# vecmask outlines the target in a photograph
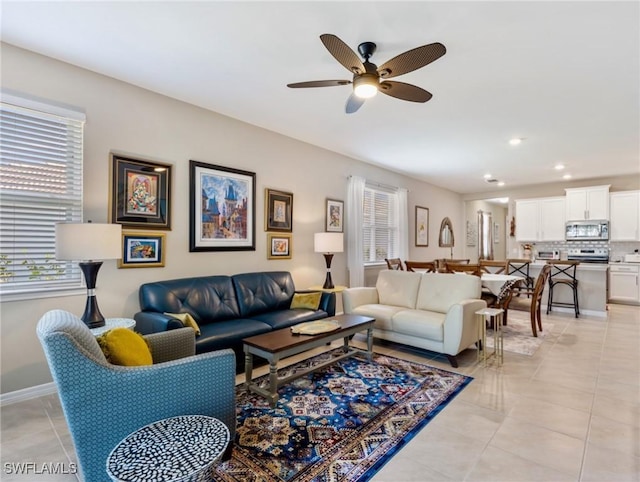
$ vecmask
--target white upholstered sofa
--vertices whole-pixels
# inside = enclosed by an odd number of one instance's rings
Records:
[[[480,277],[462,274],[424,273],[389,270],[381,270],[375,287],[359,287],[346,289],[343,293],[343,306],[345,314],[355,314],[371,316],[376,319],[374,326],[374,337],[445,354],[453,367],[458,367],[456,355],[478,341],[476,318],[475,312],[486,307],[486,302],[481,299],[481,284]]]

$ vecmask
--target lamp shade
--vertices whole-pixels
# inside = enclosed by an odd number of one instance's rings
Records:
[[[85,223],[57,223],[55,227],[56,245],[55,254],[57,260],[95,260],[118,259],[122,257],[122,230],[121,225],[115,224]]]
[[[315,233],[314,238],[314,251],[320,253],[338,253],[344,251],[343,233],[338,233],[324,232],[322,233]]]

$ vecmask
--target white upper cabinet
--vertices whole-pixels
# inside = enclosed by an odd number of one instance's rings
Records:
[[[625,191],[621,192],[615,192],[610,194],[610,241],[633,241],[640,240],[640,191]]]
[[[534,241],[560,241],[565,239],[565,197],[551,197],[532,199],[516,200],[516,239],[519,242]]]
[[[598,186],[582,188],[573,188],[565,189],[566,193],[566,221],[589,220],[609,220],[609,190],[610,184],[605,186]]]

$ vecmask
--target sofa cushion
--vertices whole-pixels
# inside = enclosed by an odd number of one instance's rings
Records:
[[[406,335],[442,342],[444,339],[444,322],[446,314],[431,311],[417,310],[402,310],[394,315],[392,321],[393,331]]]
[[[286,328],[302,322],[311,321],[327,318],[327,312],[320,310],[296,309],[289,309],[285,310],[272,311],[252,316],[252,318],[267,324],[273,329],[277,329]]]
[[[180,320],[185,327],[191,327],[194,331],[196,336],[199,336],[201,333],[199,326],[191,314],[187,313],[164,313],[165,315],[170,316],[179,320]]]
[[[268,324],[256,320],[246,319],[236,319],[234,320],[226,320],[208,324],[201,325],[201,336],[196,339],[196,353],[203,353],[221,349],[240,346],[242,339],[252,336],[268,332],[272,330]]]
[[[139,290],[139,303],[142,311],[165,313],[181,313],[190,312],[199,325],[215,321],[238,318],[240,314],[231,278],[227,276],[209,276],[177,279],[143,284]]]
[[[371,317],[375,319],[374,328],[385,330],[392,330],[392,325],[391,320],[394,315],[400,311],[406,309],[402,307],[377,304],[364,304],[366,305],[361,305],[353,309],[349,314],[353,314]]]
[[[290,307],[291,309],[295,309],[300,308],[309,309],[314,311],[318,309],[321,300],[322,292],[307,292],[303,293],[295,293],[292,299]]]
[[[380,304],[411,308],[415,308],[417,295],[422,275],[420,273],[391,270],[382,270],[379,273],[376,285]]]
[[[481,295],[481,281],[479,277],[470,275],[463,275],[448,273],[423,273],[417,297],[416,309],[421,310],[432,311],[442,313],[446,313],[452,305],[466,299],[480,299]]]
[[[252,317],[257,314],[264,313],[268,311],[289,309],[290,304],[295,291],[293,280],[289,272],[279,271],[272,272],[246,273],[232,276],[232,280],[236,290],[238,306],[242,317]]]
[[[108,362],[115,365],[132,366],[137,366],[152,365],[153,361],[151,351],[145,339],[139,334],[127,328],[116,328],[108,331],[96,338]]]

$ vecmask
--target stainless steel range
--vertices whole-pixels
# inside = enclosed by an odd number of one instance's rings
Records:
[[[572,248],[567,251],[568,260],[574,260],[586,263],[601,263],[605,264],[609,262],[609,252],[608,248]]]

